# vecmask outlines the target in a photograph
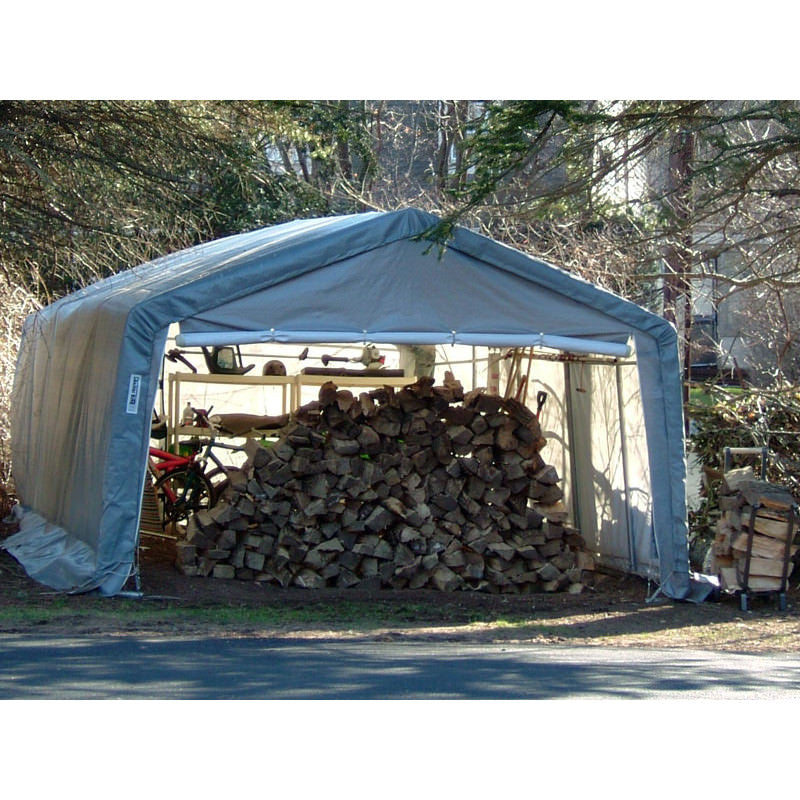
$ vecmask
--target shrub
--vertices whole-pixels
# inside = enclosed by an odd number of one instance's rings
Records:
[[[18,349],[23,322],[28,315],[38,309],[40,305],[33,295],[21,287],[10,284],[4,277],[0,275],[0,307],[4,308],[0,321],[0,377],[0,488],[6,489],[8,494],[13,494],[11,487],[10,415],[11,399]]]

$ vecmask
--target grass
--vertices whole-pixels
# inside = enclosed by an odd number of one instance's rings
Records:
[[[689,406],[695,406],[700,407],[702,406],[709,407],[714,405],[716,401],[707,387],[703,385],[695,385],[690,387],[689,392]],[[741,387],[733,386],[725,386],[724,391],[732,396],[740,394],[744,391]]]
[[[0,634],[85,635],[127,635],[304,637],[335,640],[356,636],[379,637],[420,637],[427,641],[523,642],[640,647],[693,648],[721,651],[756,652],[800,652],[800,621],[795,613],[779,614],[765,607],[760,613],[743,615],[735,607],[724,604],[688,608],[683,604],[601,612],[561,614],[557,612],[483,613],[465,609],[448,611],[415,604],[391,605],[377,601],[321,603],[300,607],[276,605],[248,606],[230,605],[180,606],[160,600],[158,606],[148,601],[114,598],[74,604],[71,598],[57,597],[45,604],[17,604],[0,607]]]
[[[9,629],[15,626],[64,622],[115,625],[122,629],[134,625],[138,627],[195,625],[275,629],[311,628],[352,629],[364,630],[386,627],[408,627],[421,624],[440,625],[480,623],[507,626],[517,623],[511,620],[491,620],[491,613],[449,613],[440,607],[434,611],[425,604],[393,604],[377,602],[352,602],[320,603],[303,606],[265,605],[255,606],[225,605],[203,606],[178,606],[164,600],[153,606],[149,601],[117,598],[92,600],[84,597],[80,606],[71,598],[55,597],[46,604],[28,605],[22,597],[19,604],[0,607],[0,629]]]
[[[773,602],[764,601],[744,614],[735,598],[729,597],[718,603],[695,604],[663,602],[645,605],[644,596],[602,595],[579,604],[548,602],[533,595],[523,603],[476,605],[455,596],[432,601],[399,598],[333,598],[317,595],[265,598],[257,603],[236,601],[214,602],[151,596],[106,598],[38,591],[11,584],[0,604],[0,634],[65,636],[80,635],[107,636],[126,635],[199,637],[254,636],[273,638],[306,638],[332,641],[356,637],[418,639],[433,643],[437,641],[509,642],[652,647],[696,647],[700,649],[760,652],[800,652],[800,621],[794,594],[788,612],[778,613]]]

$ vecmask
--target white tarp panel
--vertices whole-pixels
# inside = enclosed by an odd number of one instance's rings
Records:
[[[537,391],[545,391],[548,397],[541,416],[543,436],[549,441],[544,455],[561,475],[565,504],[574,516],[572,520],[598,561],[614,568],[646,576],[658,574],[658,556],[655,546],[651,508],[652,494],[646,432],[641,402],[637,363],[631,358],[619,361],[570,358],[564,361],[546,358],[534,361],[527,404],[533,407]]]
[[[582,363],[570,363],[569,368],[569,400],[572,415],[570,454],[573,460],[573,479],[577,495],[576,502],[577,524],[583,536],[601,561],[619,569],[646,575],[658,571],[653,541],[651,484],[636,368],[634,364],[617,365]]]
[[[387,343],[409,342],[433,333],[483,344],[530,341],[540,334],[636,345],[652,487],[652,512],[663,592],[671,596],[684,597],[690,588],[686,541],[685,472],[680,378],[675,331],[663,319],[561,270],[468,231],[458,228],[441,257],[416,241],[438,221],[433,216],[411,209],[291,222],[227,238],[170,255],[99,282],[44,309],[26,323],[15,380],[12,423],[14,475],[27,524],[5,544],[31,574],[58,576],[58,587],[115,594],[123,587],[134,559],[153,404],[168,326],[179,321],[184,332],[302,331],[322,342],[372,337],[370,331],[384,332]],[[38,516],[46,525],[28,524]]]
[[[619,435],[621,466],[625,473],[623,477],[629,523],[629,534],[632,538],[629,569],[640,574],[658,575],[658,555],[653,528],[650,466],[648,456],[647,441],[638,371],[632,364],[618,367],[619,379],[618,388],[622,410],[621,420],[623,428]]]

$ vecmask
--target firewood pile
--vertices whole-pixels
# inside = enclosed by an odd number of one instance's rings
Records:
[[[794,502],[791,494],[780,487],[765,481],[757,481],[751,467],[744,467],[724,473],[719,499],[721,514],[712,548],[711,572],[719,575],[721,587],[730,593],[746,589],[757,592],[781,590],[784,573],[784,561],[787,556],[788,521]],[[794,566],[791,560],[799,548],[789,541],[786,577],[791,573]],[[796,524],[792,531],[792,540],[797,536]],[[748,544],[750,548],[749,567],[747,558]]]
[[[568,525],[558,473],[539,454],[545,443],[536,416],[523,404],[478,390],[466,393],[450,375],[441,387],[428,378],[398,390],[386,387],[356,395],[329,382],[320,387],[319,399],[300,407],[271,447],[249,441],[247,463],[233,478],[217,505],[190,518],[186,540],[178,544],[177,566],[185,574],[262,581],[282,586],[460,590],[465,589],[496,592],[581,591],[583,570],[593,567],[580,534]]]

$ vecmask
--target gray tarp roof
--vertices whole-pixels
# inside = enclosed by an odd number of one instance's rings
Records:
[[[29,318],[24,329],[14,386],[12,424],[14,478],[22,509],[22,530],[5,544],[33,577],[56,588],[117,594],[126,582],[134,559],[153,404],[169,325],[180,321],[181,336],[234,341],[433,343],[448,342],[505,346],[541,344],[542,335],[587,341],[587,351],[632,342],[637,355],[652,486],[652,523],[663,592],[674,597],[686,596],[689,584],[686,538],[685,471],[681,386],[675,329],[658,316],[551,265],[459,227],[442,255],[419,238],[438,218],[412,209],[295,221],[199,245],[128,270],[61,299]]]

